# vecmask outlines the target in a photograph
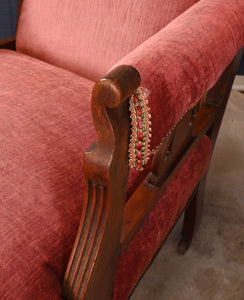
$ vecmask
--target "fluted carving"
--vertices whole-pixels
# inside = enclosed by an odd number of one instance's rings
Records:
[[[81,290],[85,290],[89,277],[87,270],[91,269],[94,257],[96,257],[96,251],[99,247],[101,243],[101,238],[103,234],[106,217],[108,212],[106,205],[106,190],[104,186],[97,184],[88,179],[88,195],[83,212],[81,222],[78,233],[79,237],[76,242],[73,252],[73,256],[66,271],[65,279],[64,296],[70,299],[81,299]]]
[[[127,100],[130,95],[140,84],[140,77],[138,72],[134,68],[127,66],[120,66],[111,72],[104,78],[97,82],[93,90],[92,99],[92,111],[94,123],[97,134],[97,144],[89,151],[85,153],[83,163],[86,190],[81,220],[75,243],[70,258],[63,282],[63,296],[65,299],[72,300],[84,299],[89,300],[103,300],[112,298],[114,279],[120,244],[120,237],[123,219],[123,213],[126,194],[126,189],[128,174],[128,148],[130,129],[129,108],[129,104]]]

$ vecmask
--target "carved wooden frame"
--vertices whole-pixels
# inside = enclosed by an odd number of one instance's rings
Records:
[[[140,83],[140,75],[135,69],[129,66],[120,66],[96,83],[92,95],[92,112],[98,140],[97,145],[84,155],[83,167],[84,171],[86,188],[84,208],[82,214],[81,221],[77,236],[71,256],[64,278],[63,290],[65,299],[108,299],[112,298],[113,284],[116,268],[116,264],[120,249],[120,236],[121,232],[128,174],[128,148],[130,129],[130,124],[128,103],[127,99],[137,88]]]

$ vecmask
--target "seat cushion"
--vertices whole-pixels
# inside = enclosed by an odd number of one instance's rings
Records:
[[[75,72],[89,79],[96,80],[103,76],[113,64],[167,24],[177,16],[199,0],[144,0],[136,1],[126,0],[122,1],[114,0],[93,0],[92,2],[88,0],[44,0],[40,1],[24,0],[18,27],[17,38],[17,49],[19,51]]]
[[[1,175],[0,186],[1,193],[0,204],[0,291],[1,299],[60,299],[61,295],[60,281],[69,257],[79,221],[83,198],[82,156],[84,152],[96,139],[90,111],[90,93],[94,83],[79,76],[21,54],[9,51],[0,50],[0,171]]]
[[[82,207],[84,187],[82,173],[82,157],[84,152],[96,139],[90,111],[90,93],[94,83],[72,73],[20,53],[0,49],[0,169],[1,173],[0,226],[0,283],[0,294],[3,299],[8,300],[40,299],[61,300],[61,281],[68,260],[79,222]],[[203,174],[210,156],[210,141],[205,137],[185,164],[164,197],[155,208],[144,226],[140,235],[136,237],[120,260],[119,264],[115,294],[115,299],[125,299],[156,251],[185,204],[186,200]],[[131,178],[128,189],[132,194],[138,177]],[[148,246],[142,246],[147,239],[156,241]],[[144,254],[145,261],[137,258]],[[133,265],[134,269],[129,268],[129,262]]]

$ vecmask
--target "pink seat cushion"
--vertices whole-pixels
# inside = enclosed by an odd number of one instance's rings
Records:
[[[24,0],[22,11],[18,27],[17,42],[17,50],[77,73],[89,79],[96,80],[105,75],[109,68],[125,55],[162,28],[177,16],[199,0],[142,0],[138,1],[124,0],[81,0],[44,0],[40,1]]]
[[[0,49],[0,164],[1,175],[0,188],[1,192],[0,205],[0,295],[0,299],[59,299],[61,294],[60,280],[65,269],[75,236],[82,206],[83,194],[82,157],[84,152],[96,139],[90,111],[90,93],[94,83],[79,76],[24,55]]]
[[[1,109],[0,120],[0,152],[1,188],[0,211],[0,269],[0,296],[6,300],[42,299],[55,300],[61,299],[61,282],[78,226],[83,199],[82,157],[84,152],[96,139],[90,112],[90,93],[94,83],[79,76],[22,54],[0,49],[0,105]],[[115,299],[126,297],[145,268],[166,235],[204,171],[209,160],[210,152],[210,141],[205,137],[196,149],[168,190],[166,200],[160,201],[144,226],[139,237],[137,236],[120,260],[115,293]],[[134,177],[128,190],[133,191],[138,179]],[[137,260],[143,249],[145,260]],[[133,264],[134,269],[127,270],[129,262]],[[132,252],[138,253],[138,257],[133,257]],[[147,240],[151,243],[148,247]]]

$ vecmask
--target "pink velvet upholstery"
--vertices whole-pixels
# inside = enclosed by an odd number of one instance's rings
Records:
[[[96,139],[90,111],[90,93],[94,83],[67,71],[52,66],[27,56],[10,51],[0,50],[0,151],[0,171],[1,175],[0,186],[1,195],[0,200],[0,299],[8,300],[47,299],[60,299],[61,291],[60,281],[68,260],[78,225],[83,201],[83,186],[82,163],[83,153]]]
[[[28,0],[24,0],[22,11],[18,28],[17,43],[17,50],[70,70],[90,79],[95,80],[104,75],[113,64],[167,24],[177,16],[192,5],[199,0],[155,0],[151,1],[145,0],[136,1],[126,0],[122,1],[110,0],[83,1],[79,0],[44,0],[38,1]]]
[[[125,64],[131,65],[138,69],[141,75],[143,85],[151,91],[149,98],[152,116],[152,148],[156,147],[167,133],[191,106],[197,102],[205,91],[212,87],[244,42],[243,0],[204,0],[197,3],[163,29],[166,24],[195,1],[184,1],[184,5],[170,1],[157,1],[161,4],[157,4],[145,0],[141,2],[125,1],[116,6],[114,1],[99,2],[94,6],[85,1],[59,1],[59,9],[57,13],[55,1],[40,1],[36,3],[29,0],[25,0],[19,24],[17,39],[17,46],[18,50],[80,74],[87,78],[97,79],[101,76],[117,61],[116,65]],[[155,35],[147,40],[151,35],[158,31]],[[149,22],[151,17],[154,22]]]
[[[151,91],[149,98],[149,106],[151,107],[152,121],[152,147],[154,148],[190,107],[198,101],[204,93],[212,87],[227,66],[244,43],[244,0],[202,0],[193,6],[148,40],[141,44],[138,48],[131,52],[121,60],[114,66],[125,64],[134,66],[140,73],[142,80],[142,85]]]
[[[1,178],[0,221],[0,270],[0,294],[2,299],[6,300],[19,299],[17,300],[36,299],[61,300],[61,281],[68,259],[79,221],[83,198],[82,159],[83,153],[95,140],[89,105],[92,82],[74,74],[19,53],[0,49],[0,63],[1,67],[0,88],[1,111],[0,118],[0,159]],[[191,193],[206,168],[210,154],[210,141],[205,137],[192,154],[177,177],[168,189],[168,193],[173,192],[167,201],[163,200],[164,206],[155,206],[154,214],[161,220],[153,234],[150,229],[153,225],[151,216],[142,229],[145,235],[148,230],[149,239],[155,239],[151,235],[156,233],[155,244],[147,248],[142,238],[140,244],[133,242],[121,259],[119,264],[115,297],[120,300],[129,293],[138,278],[147,265],[148,255],[156,252],[169,227],[174,222],[185,203],[187,198],[179,199],[178,195],[183,191],[186,197]],[[131,252],[138,251],[145,249],[145,261],[136,260],[131,256]],[[127,257],[134,264],[135,268],[130,276],[125,274]],[[136,178],[131,184],[135,184]]]

